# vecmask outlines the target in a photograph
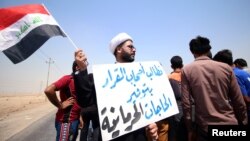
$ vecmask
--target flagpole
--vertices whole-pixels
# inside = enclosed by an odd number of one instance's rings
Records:
[[[61,29],[69,40],[75,48],[76,50],[80,50],[79,49],[71,39],[61,27],[60,27]],[[85,61],[84,62],[87,67],[89,64],[87,60]],[[59,24],[57,25],[61,26]]]

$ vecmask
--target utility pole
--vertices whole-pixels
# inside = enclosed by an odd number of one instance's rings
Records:
[[[47,80],[46,87],[48,87],[49,78],[50,68],[50,64],[54,63],[54,62],[50,57],[48,61],[45,62],[48,63],[48,69]],[[45,101],[47,101],[47,98],[45,96]]]
[[[50,68],[50,64],[54,63],[54,62],[50,57],[48,62],[47,60],[46,63],[48,63],[48,69],[47,80],[46,87],[48,87],[49,78]]]

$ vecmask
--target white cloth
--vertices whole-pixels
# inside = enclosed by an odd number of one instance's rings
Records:
[[[122,43],[127,40],[132,40],[133,41],[132,37],[128,35],[129,34],[122,32],[124,33],[120,33],[113,38],[110,43],[110,50],[112,54],[114,54],[116,47]]]

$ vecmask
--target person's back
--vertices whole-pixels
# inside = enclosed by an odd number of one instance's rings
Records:
[[[243,69],[247,68],[247,63],[244,59],[240,58],[238,58],[232,63],[236,66],[233,69],[237,78],[239,84],[242,92],[244,96],[246,96],[250,97],[250,73],[249,73]]]
[[[236,67],[233,69],[235,74],[237,78],[238,83],[240,87],[244,100],[247,106],[248,120],[248,122],[250,121],[250,74],[247,72],[243,70]],[[248,126],[250,126],[250,124],[248,123]]]
[[[245,95],[246,95],[250,97],[250,74],[247,72],[243,70],[236,67],[234,68],[233,69],[233,70],[236,76],[240,86],[241,90],[244,96]]]
[[[181,95],[182,97],[181,90],[181,71],[183,67],[183,62],[181,57],[176,55],[177,56],[173,56],[170,60],[171,64],[171,68],[174,70],[168,75],[168,78],[172,87],[179,110],[179,114],[178,114],[174,116],[176,121],[180,122],[181,118],[183,114],[181,101]]]
[[[213,58],[213,60],[225,63],[229,65],[229,66],[233,68],[233,71],[237,79],[238,84],[242,93],[245,102],[248,107],[248,122],[250,118],[250,74],[243,70],[246,66],[247,68],[247,62],[243,59],[241,58],[235,59],[234,63],[233,60],[233,55],[231,50],[227,49],[223,49],[223,50],[218,51]]]
[[[181,57],[177,55],[175,55],[170,59],[171,67],[173,70],[168,76],[169,81],[173,90],[177,104],[179,112],[179,113],[168,118],[169,124],[169,140],[172,141],[184,141],[187,139],[185,125],[183,121],[183,112],[181,98],[182,97],[181,90],[181,71],[183,66],[183,62]],[[180,135],[181,133],[181,137]]]
[[[170,79],[177,80],[175,81],[181,82],[181,70],[179,71],[175,71],[171,73],[168,77]]]
[[[188,83],[193,84],[187,88],[192,90],[191,96],[195,99],[195,103],[196,107],[195,112],[197,113],[195,117],[196,123],[203,129],[207,130],[207,125],[216,124],[219,122],[223,124],[237,124],[237,119],[236,121],[235,115],[233,111],[233,107],[230,104],[230,97],[233,97],[232,92],[230,92],[231,88],[235,93],[239,93],[239,89],[236,84],[237,84],[235,77],[232,70],[228,65],[211,60],[206,57],[202,57],[197,59],[193,64],[186,65],[183,71],[184,73],[182,83]],[[186,86],[183,90],[183,93],[186,93]],[[240,109],[243,105],[238,105]],[[223,109],[219,107],[222,105]],[[233,77],[235,79],[229,79]],[[232,83],[233,85],[228,85]]]
[[[250,120],[250,73],[245,70],[243,70],[247,68],[247,63],[244,59],[240,58],[239,58],[234,61],[235,68],[234,66],[233,70],[235,74],[239,85],[242,93],[243,95],[244,101],[246,102],[248,115],[248,123]],[[247,125],[250,126],[250,124]]]
[[[209,44],[209,40],[206,38],[198,36],[198,37],[190,41],[190,50],[195,57],[195,61],[190,64],[184,66],[182,72],[182,99],[185,122],[189,133],[189,140],[192,140],[192,126],[191,105],[191,95],[194,100],[195,106],[195,121],[196,127],[195,132],[197,135],[197,140],[208,140],[207,135],[208,129],[208,125],[237,125],[238,121],[247,124],[246,111],[246,106],[244,102],[235,76],[231,67],[226,64],[219,62],[211,60],[207,55],[210,51],[211,47]]]

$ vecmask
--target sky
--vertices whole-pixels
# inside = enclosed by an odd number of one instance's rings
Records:
[[[67,35],[67,38],[60,36],[52,37],[39,49],[28,58],[19,64],[14,64],[0,51],[0,64],[1,68],[0,79],[0,95],[21,94],[43,94],[44,88],[66,74],[70,74],[75,50],[74,44],[79,48],[84,50],[88,58],[89,65],[88,68],[90,72],[93,65],[104,64],[110,64],[115,62],[115,58],[111,53],[109,49],[109,41],[116,35],[121,32],[126,32],[132,37],[136,48],[136,62],[147,61],[160,61],[168,75],[172,71],[170,63],[171,56],[178,55],[182,57],[184,65],[191,63],[194,59],[189,50],[189,41],[199,35],[209,38],[212,49],[211,51],[213,55],[223,49],[230,49],[233,53],[233,58],[244,58],[250,65],[250,57],[249,53],[250,45],[250,0],[164,0],[82,0],[0,0],[0,8],[15,6],[26,4],[44,4],[50,13],[55,19]]]

